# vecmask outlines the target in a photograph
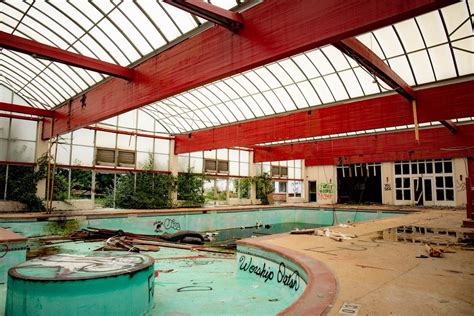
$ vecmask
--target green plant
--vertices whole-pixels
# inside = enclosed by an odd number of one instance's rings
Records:
[[[261,200],[262,204],[267,205],[269,204],[268,195],[272,193],[274,190],[272,180],[269,174],[265,172],[262,175],[258,176],[252,178],[252,180],[256,185],[256,197]]]
[[[80,230],[80,222],[76,219],[69,220],[65,219],[59,219],[61,220],[48,222],[47,228],[50,235],[67,236],[68,236],[74,232]]]
[[[36,186],[37,180],[36,174],[33,166],[20,166],[10,165],[8,168],[7,199],[20,202],[26,205],[29,211],[40,211],[44,209],[42,201],[36,194],[37,190]],[[6,166],[2,166],[1,171],[0,182],[4,183],[6,175]]]
[[[168,208],[172,206],[171,194],[174,189],[174,177],[171,175],[151,172],[153,164],[153,157],[151,154],[144,168],[144,172],[130,173],[120,176],[117,181],[115,192],[115,208],[153,209],[160,208]],[[109,189],[106,195],[105,205],[108,207],[114,207],[114,194],[113,189]]]
[[[58,201],[63,201],[67,199],[68,195],[68,169],[56,169],[54,177],[53,200]],[[37,161],[37,167],[35,172],[35,176],[36,180],[35,185],[36,187],[36,182],[47,178],[48,172],[48,156],[45,152]],[[50,181],[52,181],[53,173],[53,164],[51,161],[50,170]]]
[[[201,174],[193,174],[192,169],[188,169],[188,172],[179,174],[177,183],[178,187],[178,200],[184,201],[182,206],[189,207],[201,206],[205,203],[205,198],[203,192],[203,185],[205,176]]]

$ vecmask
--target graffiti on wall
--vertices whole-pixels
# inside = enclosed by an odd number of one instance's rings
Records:
[[[271,267],[267,266],[265,262],[262,264],[254,264],[251,256],[248,260],[246,256],[242,255],[239,259],[239,270],[244,271],[263,279],[265,283],[270,280],[272,280],[276,277],[277,283],[287,287],[296,291],[300,288],[301,279],[298,271],[287,270],[286,266],[284,262],[280,262],[277,273],[275,273]]]
[[[392,189],[391,184],[389,183],[385,184],[384,185],[384,191],[391,191]]]
[[[319,184],[318,193],[318,200],[332,200],[333,196],[334,196],[336,187],[334,183],[321,183]]]
[[[169,229],[173,230],[180,231],[181,229],[180,223],[175,220],[176,219],[170,218],[165,218],[165,220],[164,221],[160,220],[154,222],[153,224],[155,227],[155,232],[161,232],[164,230],[169,230]]]

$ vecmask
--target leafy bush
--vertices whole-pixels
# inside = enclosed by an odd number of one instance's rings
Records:
[[[194,207],[201,206],[205,203],[205,198],[203,192],[203,185],[205,176],[201,174],[193,174],[190,168],[187,173],[182,173],[178,175],[178,200],[184,201],[182,206],[189,207]]]
[[[116,184],[115,203],[115,208],[140,209],[146,209],[167,208],[172,207],[172,201],[171,194],[174,189],[174,177],[171,175],[150,172],[146,170],[152,170],[153,162],[153,158],[150,154],[149,160],[144,167],[145,172],[129,173],[119,177]],[[109,189],[106,195],[105,207],[113,207],[114,195],[113,189]]]
[[[67,236],[68,236],[74,232],[80,230],[80,223],[78,220],[74,219],[70,220],[64,219],[59,219],[61,220],[48,222],[47,228],[50,235]]]
[[[10,165],[8,170],[7,199],[20,202],[26,205],[29,211],[40,211],[44,209],[42,200],[36,196],[37,188],[36,186],[37,180],[36,174],[33,166],[20,166]],[[0,172],[0,182],[5,183],[6,166],[2,166]],[[3,197],[3,190],[2,192],[1,191]]]
[[[252,180],[256,185],[256,197],[261,200],[262,204],[267,205],[269,204],[268,195],[272,193],[274,189],[270,175],[267,173],[263,173],[262,175],[254,177]]]

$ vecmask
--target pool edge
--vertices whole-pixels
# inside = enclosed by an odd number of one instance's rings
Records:
[[[256,247],[266,251],[272,252],[289,260],[300,266],[307,273],[307,284],[305,289],[299,298],[294,303],[278,313],[278,315],[322,315],[327,313],[331,308],[337,293],[337,281],[335,275],[327,265],[298,251],[293,250],[289,248],[269,244],[264,242],[276,238],[273,236],[264,236],[253,239],[244,239],[237,241],[237,244],[247,246]],[[322,292],[327,294],[321,297]]]

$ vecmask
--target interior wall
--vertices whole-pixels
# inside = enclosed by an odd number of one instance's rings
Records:
[[[324,165],[320,166],[307,166],[305,172],[305,185],[304,187],[305,201],[308,201],[308,194],[309,190],[308,181],[316,181],[317,187],[317,203],[322,205],[333,204],[337,203],[337,179],[336,166],[332,165]]]
[[[394,191],[394,187],[393,166],[393,162],[383,162],[381,167],[382,179],[382,204],[393,205],[395,204]]]

